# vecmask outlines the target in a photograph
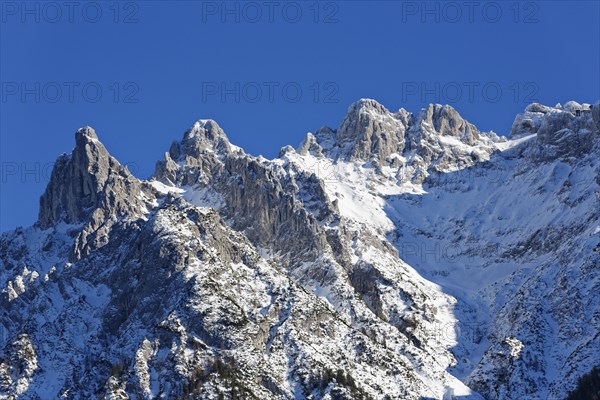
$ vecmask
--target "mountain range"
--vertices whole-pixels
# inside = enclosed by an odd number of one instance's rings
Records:
[[[449,105],[432,104],[416,113],[389,110],[374,100],[362,99],[351,105],[337,129],[325,127],[307,135],[297,147],[285,146],[274,160],[250,155],[231,143],[215,120],[199,120],[171,145],[149,179],[140,179],[112,157],[90,126],[76,130],[74,150],[57,158],[34,225],[3,233],[0,240],[0,398],[13,399],[437,399],[563,399],[576,388],[578,379],[600,364],[600,104],[570,102],[550,107],[535,103],[516,116],[510,133],[481,132]]]

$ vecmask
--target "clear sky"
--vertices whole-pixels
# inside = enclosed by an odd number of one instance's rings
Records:
[[[306,133],[326,124],[336,128],[351,103],[362,97],[374,98],[393,111],[401,107],[414,112],[429,103],[448,103],[481,129],[507,134],[515,115],[533,100],[552,105],[573,99],[583,103],[600,99],[600,9],[598,1],[526,1],[479,2],[365,1],[309,2],[260,1],[254,2],[188,1],[0,2],[1,160],[0,231],[33,224],[38,214],[38,200],[47,183],[53,160],[73,147],[76,128],[91,124],[110,152],[142,179],[149,177],[162,154],[197,119],[215,118],[233,142],[252,154],[274,157],[283,145],[297,145]]]

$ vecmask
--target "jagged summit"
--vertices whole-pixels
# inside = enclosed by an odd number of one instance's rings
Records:
[[[89,252],[102,243],[115,220],[124,216],[136,218],[145,206],[141,196],[141,183],[128,170],[112,157],[101,142],[93,128],[87,126],[77,130],[75,134],[76,145],[71,154],[59,157],[54,166],[49,183],[40,199],[39,215],[36,225],[42,229],[46,229],[60,223],[80,225],[83,227],[76,240],[76,244],[70,257],[75,259]]]
[[[75,137],[76,135],[76,141],[77,141],[84,138],[85,137],[92,139],[98,139],[98,137],[95,131],[92,127],[88,126],[84,126],[86,127],[79,128],[76,132]]]
[[[211,119],[200,119],[193,124],[184,134],[184,139],[189,140],[198,137],[202,138],[204,140],[212,141],[216,141],[221,138],[227,139],[227,136],[217,122]]]
[[[529,154],[532,158],[542,161],[547,161],[559,158],[577,157],[589,153],[600,137],[600,101],[593,105],[586,103],[580,104],[574,101],[570,101],[563,105],[557,104],[554,108],[535,103],[528,105],[523,113],[517,115],[513,123],[509,137],[517,138],[524,135],[533,134],[537,135],[536,145]]]
[[[482,133],[449,105],[431,104],[413,115],[402,108],[394,114],[375,100],[364,98],[353,103],[337,129],[325,127],[307,135],[296,151],[301,155],[310,154],[316,157],[326,157],[336,160],[369,162],[374,161],[379,165],[413,169],[420,180],[426,175],[426,170],[446,171],[461,168],[489,158],[491,154],[501,148],[498,144],[506,140],[492,134]],[[39,226],[46,227],[60,220],[70,223],[81,221],[97,206],[108,179],[111,175],[128,177],[128,173],[108,152],[92,127],[85,126],[75,132],[76,145],[71,156],[62,156],[58,159],[49,184],[40,202]],[[533,159],[545,160],[589,152],[597,140],[600,123],[600,101],[593,105],[569,101],[563,106],[550,107],[535,103],[528,105],[523,113],[516,117],[510,133],[511,138],[518,138],[528,134],[537,134],[536,146],[529,153]],[[223,160],[234,154],[243,155],[243,150],[231,144],[222,128],[212,119],[196,121],[183,135],[182,140],[173,142],[163,161],[157,163],[155,176],[174,182],[177,174],[183,165],[197,167],[209,175],[222,166]],[[196,178],[189,177],[191,183]]]
[[[488,160],[492,153],[508,148],[507,139],[492,132],[480,132],[476,126],[465,119],[451,105],[431,104],[414,114],[402,108],[393,113],[373,99],[361,99],[348,107],[348,111],[337,129],[324,127],[313,133],[308,134],[296,150],[299,154],[330,158],[334,160],[369,163],[373,162],[378,165],[413,169],[416,174],[411,179],[423,179],[427,170],[446,171],[464,168],[478,162]],[[517,116],[508,138],[515,140],[535,133],[538,147],[528,152],[531,157],[538,160],[560,157],[568,157],[581,152],[588,152],[596,140],[600,117],[600,107],[571,101],[562,106],[550,107],[535,103],[528,105],[524,113]]]
[[[413,168],[421,180],[426,169],[441,171],[456,169],[487,159],[504,139],[482,133],[449,105],[431,104],[414,115],[402,109],[394,114],[374,99],[360,99],[348,107],[348,112],[337,129],[321,128],[315,134],[309,133],[297,149],[297,153],[349,161],[375,161],[379,164]],[[40,198],[39,226],[48,227],[60,220],[69,223],[82,222],[102,201],[110,177],[130,178],[130,174],[108,152],[92,127],[85,126],[75,132],[76,145],[72,154],[59,157],[44,195]],[[572,156],[589,152],[598,139],[600,122],[600,101],[593,105],[570,101],[563,105],[550,107],[535,103],[528,105],[523,113],[516,117],[510,133],[511,138],[518,138],[528,134],[537,134],[536,144],[528,153],[533,159],[544,160]],[[223,160],[233,154],[244,155],[243,150],[231,145],[223,129],[212,119],[198,121],[184,133],[182,140],[173,143],[164,160],[158,162],[155,175],[173,183],[182,165],[197,166],[208,176],[217,168],[221,168]],[[448,141],[443,137],[456,138],[458,142]],[[189,177],[191,183],[196,178]]]
[[[337,129],[323,127],[313,134],[309,133],[297,149],[298,153],[302,155],[310,154],[316,157],[326,157],[336,161],[368,163],[379,166],[389,166],[393,168],[410,168],[408,178],[420,181],[425,177],[429,168],[442,171],[463,168],[476,162],[486,160],[498,148],[495,144],[505,140],[492,133],[480,133],[476,126],[466,120],[450,105],[431,104],[414,114],[401,108],[396,112],[392,112],[373,99],[361,99],[349,106],[348,111]]]
[[[174,142],[175,147],[171,149],[175,151],[171,155],[174,159],[178,159],[183,156],[198,157],[202,154],[208,151],[212,151],[229,154],[232,150],[231,145],[223,129],[212,119],[196,121],[191,128],[185,132],[184,136],[181,142]]]
[[[243,153],[243,150],[236,146],[234,146],[230,143],[226,134],[216,121],[209,119],[205,119],[196,121],[183,135],[182,140],[173,142],[168,153],[168,157],[173,160],[180,162],[184,162],[191,159],[199,159],[209,154],[215,154],[222,156],[231,154],[232,152]]]
[[[357,101],[353,103],[349,106],[347,110],[347,114],[359,113],[367,111],[372,110],[379,113],[385,113],[389,112],[384,105],[373,99],[369,98],[362,98]]]
[[[559,104],[553,107],[543,105],[539,103],[533,103],[527,106],[524,111],[516,116],[510,132],[511,137],[538,132],[543,122],[553,118],[565,118],[568,120],[578,117],[585,121],[589,116],[596,126],[600,128],[600,101],[595,102],[597,104],[581,103],[570,101],[563,105]]]
[[[451,105],[431,104],[420,111],[415,121],[415,125],[422,124],[427,124],[432,127],[434,132],[438,135],[456,137],[462,142],[473,146],[480,138],[480,134],[476,126],[465,120]]]
[[[336,132],[335,144],[340,150],[340,157],[351,160],[367,160],[372,156],[383,161],[394,153],[403,153],[405,134],[408,123],[406,115],[398,114],[393,114],[382,105],[372,99],[361,99],[349,107],[348,112],[342,121]]]
[[[75,133],[76,145],[71,154],[59,157],[54,166],[49,183],[40,200],[40,208],[38,223],[44,229],[61,220],[67,223],[76,223],[84,221],[90,210],[96,208],[101,200],[101,194],[110,175],[120,172],[121,167],[117,160],[112,158],[91,127],[79,128]]]
[[[179,141],[172,142],[169,151],[165,153],[164,159],[157,162],[154,176],[169,182],[175,182],[179,171],[186,166],[192,168],[199,167],[208,173],[217,166],[222,164],[221,160],[225,159],[233,154],[244,154],[242,149],[231,144],[222,128],[213,119],[203,119],[197,121],[183,134],[183,138]]]

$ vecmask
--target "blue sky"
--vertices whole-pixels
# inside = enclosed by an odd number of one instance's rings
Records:
[[[351,103],[362,97],[374,98],[393,111],[401,107],[414,112],[429,103],[448,103],[481,129],[506,134],[515,115],[533,100],[552,105],[572,99],[585,103],[600,99],[600,9],[598,1],[450,2],[393,1],[297,2],[127,1],[119,2],[0,2],[1,160],[0,231],[31,225],[37,217],[38,200],[47,183],[53,160],[73,147],[76,128],[91,124],[111,153],[141,178],[149,177],[162,154],[196,119],[215,118],[233,142],[252,154],[274,157],[284,144],[297,145],[307,133],[327,124],[336,128]]]

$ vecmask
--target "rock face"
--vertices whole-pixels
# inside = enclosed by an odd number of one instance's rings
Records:
[[[416,158],[418,166],[423,167],[440,158],[447,158],[453,152],[453,162],[471,164],[471,154],[461,155],[458,149],[462,147],[471,147],[484,153],[486,158],[493,150],[492,143],[502,140],[493,134],[481,134],[474,125],[463,119],[454,108],[447,105],[432,104],[414,115],[401,108],[397,113],[391,113],[382,105],[371,99],[363,99],[348,107],[348,113],[336,131],[326,127],[318,131],[315,136],[310,133],[297,151],[302,154],[309,152],[318,154],[323,153],[332,159],[359,162],[371,161],[378,165],[397,167],[403,164],[402,159]]]
[[[232,144],[214,120],[197,121],[156,165],[155,176],[146,181],[133,176],[111,156],[90,127],[78,130],[73,153],[59,157],[41,202],[38,222],[32,227],[2,234],[0,241],[0,397],[38,399],[52,398],[345,399],[469,399],[563,398],[600,357],[600,298],[600,231],[600,104],[530,105],[515,120],[509,139],[480,131],[449,106],[431,105],[414,115],[402,109],[394,114],[372,99],[355,102],[337,129],[323,128],[308,134],[297,150],[287,145],[273,161],[250,155]]]
[[[118,219],[135,213],[145,206],[142,200],[142,184],[135,178],[108,153],[92,128],[86,127],[76,131],[76,145],[71,155],[63,155],[58,159],[52,172],[50,182],[40,200],[40,210],[37,225],[43,230],[60,223],[73,225],[82,224],[86,227],[78,234],[71,258],[76,259],[109,241],[108,234],[113,223]]]
[[[589,104],[581,104],[571,101],[562,106],[548,107],[535,103],[527,107],[524,113],[517,116],[511,130],[511,136],[519,135],[525,133],[536,133],[538,145],[531,153],[532,158],[542,161],[551,161],[559,159],[578,157],[583,154],[587,154],[595,145],[598,139],[599,124],[597,116],[600,112],[600,104],[597,103],[595,107]]]
[[[166,154],[165,160],[158,162],[155,175],[157,180],[178,186],[193,186],[195,190],[204,194],[204,198],[193,201],[198,205],[217,206],[226,217],[232,220],[236,229],[244,231],[247,236],[258,244],[267,247],[275,240],[284,248],[294,248],[297,253],[308,252],[319,253],[325,244],[325,237],[318,232],[318,221],[294,198],[300,190],[293,177],[288,176],[282,168],[264,160],[244,154],[241,150],[234,151],[221,128],[212,120],[197,123],[185,133],[183,140],[172,144],[170,152]],[[297,263],[301,261],[302,258],[296,258]]]
[[[347,114],[337,131],[334,142],[340,147],[342,157],[349,160],[368,160],[372,157],[378,160],[385,160],[395,153],[401,154],[404,148],[405,133],[408,125],[407,112],[402,109],[397,114],[392,114],[380,104],[373,100],[363,99],[350,106]]]
[[[471,145],[475,144],[480,138],[479,132],[475,126],[462,118],[452,106],[435,104],[437,105],[431,105],[420,113],[418,117],[419,123],[431,126],[438,135],[443,136],[450,136],[458,138],[463,143]]]
[[[50,183],[40,201],[40,210],[38,222],[41,228],[47,228],[62,220],[67,223],[76,223],[83,222],[89,215],[89,210],[99,208],[101,201],[103,189],[110,175],[120,168],[118,162],[112,158],[104,147],[99,141],[94,130],[89,127],[78,129],[76,136],[76,147],[71,155],[63,155],[57,161],[51,177]]]

